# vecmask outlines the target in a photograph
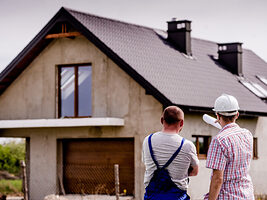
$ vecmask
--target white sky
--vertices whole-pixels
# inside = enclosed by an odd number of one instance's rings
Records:
[[[248,48],[252,50],[266,61],[267,61],[267,0],[0,0],[0,71],[6,67],[33,38],[57,12],[62,6],[106,17],[155,28],[166,30],[167,26],[166,22],[172,18],[192,20],[192,36],[195,37],[209,40],[220,43],[225,42],[242,42],[244,48]]]
[[[17,142],[15,143],[25,142],[25,140],[21,138],[0,138],[0,145],[1,145],[11,142]]]

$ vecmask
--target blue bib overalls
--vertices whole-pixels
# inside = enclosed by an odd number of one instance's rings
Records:
[[[155,159],[153,152],[151,141],[151,138],[153,134],[151,134],[148,139],[149,148],[152,159],[157,167],[157,168],[154,172],[153,176],[150,181],[148,186],[146,187],[146,191],[144,196],[144,200],[188,200],[191,198],[187,195],[186,191],[184,191],[178,188],[174,182],[172,181],[167,169],[166,169],[172,161],[173,161],[180,151],[182,147],[184,142],[184,138],[183,138],[180,146],[177,150],[162,168],[160,168],[158,163]]]

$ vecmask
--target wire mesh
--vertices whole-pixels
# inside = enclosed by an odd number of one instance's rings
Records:
[[[100,165],[78,164],[69,164],[63,167],[63,181],[64,189],[67,194],[102,194],[113,195],[115,194],[114,171],[114,165]]]

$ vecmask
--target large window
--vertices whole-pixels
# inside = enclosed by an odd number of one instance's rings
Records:
[[[92,69],[90,65],[76,65],[74,66],[60,66],[59,69],[59,117],[86,117],[91,116],[92,112],[92,107],[91,109],[92,104],[91,99]]]
[[[197,152],[198,157],[201,159],[205,159],[207,156],[208,151],[211,140],[211,136],[196,135],[192,135],[193,139],[194,139],[193,142],[195,144]]]

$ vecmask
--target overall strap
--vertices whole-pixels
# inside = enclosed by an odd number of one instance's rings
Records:
[[[154,133],[153,133],[149,136],[148,141],[149,147],[151,158],[152,156],[152,159],[156,165],[159,170],[159,165],[157,161],[156,161],[154,156],[151,142],[151,138]]]
[[[185,139],[183,138],[181,142],[181,144],[174,154],[172,156],[162,168],[165,168],[169,166],[169,165],[175,158],[179,153],[184,143]],[[154,133],[153,133],[149,136],[148,141],[150,153],[152,159],[156,165],[158,169],[160,168],[158,163],[155,158],[154,155],[151,142],[151,138]]]
[[[165,168],[169,166],[169,164],[173,161],[180,151],[184,143],[184,139],[185,141],[184,137],[181,142],[181,145],[180,146],[168,161],[162,168]]]

